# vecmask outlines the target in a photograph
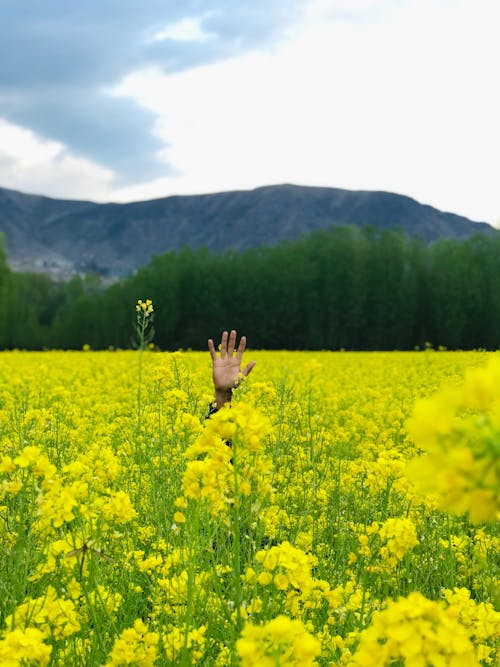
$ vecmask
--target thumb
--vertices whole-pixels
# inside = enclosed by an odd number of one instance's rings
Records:
[[[242,375],[245,377],[247,377],[250,373],[253,368],[256,364],[256,362],[254,361],[250,361],[242,371]]]

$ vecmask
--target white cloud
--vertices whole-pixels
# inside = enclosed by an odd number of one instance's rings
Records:
[[[29,130],[13,124],[0,120],[0,182],[3,187],[36,193],[42,193],[61,198],[97,198],[106,197],[113,176],[112,172],[88,160],[71,155],[61,143],[42,139]]]
[[[207,15],[200,17],[196,17],[186,18],[176,23],[170,24],[163,29],[157,32],[152,36],[151,41],[156,42],[161,42],[166,40],[181,41],[179,42],[187,41],[204,42],[217,36],[209,32],[204,31],[202,24]]]
[[[325,8],[346,4],[321,2],[293,41],[278,45],[272,53],[259,53],[169,76],[152,70],[129,75],[115,92],[131,96],[157,114],[156,132],[165,139],[167,160],[179,170],[181,176],[123,191],[115,191],[115,195],[195,192],[252,187],[268,183],[287,182],[361,189],[383,189],[408,194],[428,204],[494,223],[500,215],[498,189],[500,138],[497,130],[500,107],[495,83],[500,50],[495,31],[496,5],[488,0],[473,3],[454,1],[440,3],[412,0],[393,7],[384,21],[364,22],[324,21]]]
[[[360,21],[371,20],[384,17],[398,4],[398,0],[309,0],[306,11],[306,15],[314,19],[331,20],[329,19],[350,21],[353,20]]]

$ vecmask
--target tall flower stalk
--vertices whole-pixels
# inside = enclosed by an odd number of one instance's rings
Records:
[[[149,299],[143,302],[140,298],[136,305],[136,324],[137,346],[139,350],[138,377],[137,402],[137,427],[139,432],[141,427],[141,414],[142,410],[141,399],[143,353],[151,342],[154,336],[153,319],[154,314],[152,301]]]

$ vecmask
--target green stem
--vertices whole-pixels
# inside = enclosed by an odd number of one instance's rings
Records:
[[[141,413],[142,409],[141,402],[142,397],[141,393],[142,383],[142,358],[144,350],[145,344],[146,317],[142,314],[139,324],[138,332],[139,338],[139,350],[138,379],[137,402],[138,407],[137,422],[137,428],[140,433],[141,427]]]
[[[241,556],[240,551],[241,547],[240,522],[240,511],[239,480],[237,460],[237,454],[236,437],[232,444],[233,471],[234,475],[234,500],[232,522],[232,538],[233,542],[232,557],[232,561],[234,581],[234,600],[236,612],[236,627],[238,636],[242,627],[241,608],[242,597],[241,592]]]
[[[189,632],[191,628],[194,614],[193,602],[195,586],[195,576],[194,565],[197,556],[195,546],[199,537],[199,514],[197,508],[193,522],[189,521],[186,525],[191,527],[188,538],[188,549],[190,553],[187,572],[188,572],[186,610],[183,644],[181,651],[181,665],[188,667],[191,663],[189,658],[188,645]]]
[[[137,429],[140,433],[141,425],[141,411],[142,410],[141,403],[141,398],[142,376],[142,359],[143,351],[142,346],[139,352],[138,375],[137,403]]]

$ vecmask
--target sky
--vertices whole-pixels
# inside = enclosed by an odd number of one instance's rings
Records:
[[[174,195],[248,189],[279,183],[397,192],[427,204],[500,227],[500,1],[489,0],[0,0],[0,186],[60,198],[127,202]]]

